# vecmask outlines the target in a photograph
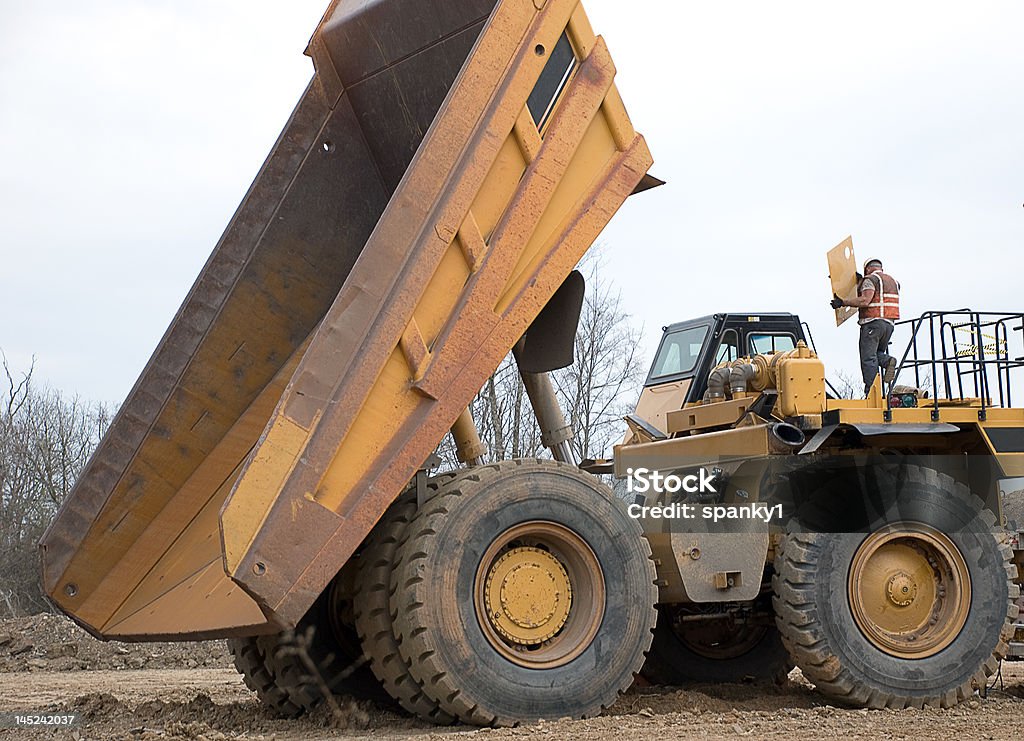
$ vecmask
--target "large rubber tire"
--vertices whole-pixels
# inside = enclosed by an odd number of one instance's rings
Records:
[[[817,689],[839,703],[858,707],[893,708],[955,705],[982,689],[1006,653],[1019,592],[1010,560],[1011,550],[995,524],[995,518],[967,488],[946,475],[924,468],[906,465],[898,502],[899,517],[889,516],[887,522],[918,523],[946,536],[960,554],[970,580],[971,594],[962,626],[937,653],[915,657],[900,656],[871,640],[855,619],[849,579],[855,558],[869,538],[885,532],[880,518],[868,533],[798,532],[799,524],[792,522],[776,559],[773,583],[776,618],[782,640],[797,666]]]
[[[281,717],[292,718],[299,716],[304,712],[304,708],[292,702],[288,694],[279,684],[268,665],[265,651],[257,637],[232,638],[227,641],[237,671],[242,675],[244,683],[255,693],[262,704]]]
[[[324,591],[293,631],[254,637],[229,639],[228,643],[236,668],[242,675],[246,685],[256,693],[260,701],[279,716],[292,718],[317,707],[326,699],[322,687],[326,686],[330,693],[380,701],[387,698],[367,666],[353,628],[331,618],[332,600],[337,600],[331,585]],[[316,674],[312,672],[298,651],[303,651],[315,666]]]
[[[652,684],[673,686],[698,683],[782,682],[794,666],[775,625],[752,625],[746,628],[747,633],[739,638],[744,645],[735,649],[727,644],[716,647],[717,651],[709,651],[690,641],[673,626],[673,605],[659,607],[659,617],[651,648],[641,674]],[[701,624],[688,622],[688,627]]]
[[[609,490],[595,478],[570,466],[548,461],[508,461],[463,472],[446,485],[411,521],[393,576],[391,605],[402,658],[409,664],[409,672],[443,710],[467,723],[484,726],[509,725],[536,720],[595,716],[633,683],[649,647],[656,618],[655,570],[641,528]],[[502,653],[481,621],[477,596],[486,555],[512,533],[539,524],[583,543],[599,567],[584,573],[556,546],[550,550],[509,546],[514,551],[532,551],[549,563],[559,560],[573,588],[563,632],[550,639],[569,652],[545,666],[526,666]],[[577,626],[590,626],[591,633],[577,633]],[[602,604],[603,610],[579,608]]]
[[[414,488],[400,497],[375,527],[368,544],[361,555],[356,576],[356,590],[354,598],[354,623],[364,652],[370,661],[370,668],[383,688],[406,710],[439,725],[452,724],[456,719],[440,708],[438,703],[423,693],[422,688],[410,674],[407,662],[401,657],[393,626],[393,616],[389,607],[390,583],[397,550],[409,523],[417,513],[416,493]],[[429,480],[428,485],[433,495],[444,481],[451,480],[451,475],[442,475]]]

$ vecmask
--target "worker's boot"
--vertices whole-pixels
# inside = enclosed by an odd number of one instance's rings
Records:
[[[895,379],[897,368],[897,362],[895,357],[890,356],[883,366],[883,381],[887,384],[891,384]]]

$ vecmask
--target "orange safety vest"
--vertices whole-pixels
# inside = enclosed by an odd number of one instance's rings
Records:
[[[891,276],[879,270],[865,276],[865,280],[870,280],[876,285],[872,301],[867,306],[859,308],[859,319],[866,320],[881,318],[895,321],[900,319],[899,302],[899,283]]]

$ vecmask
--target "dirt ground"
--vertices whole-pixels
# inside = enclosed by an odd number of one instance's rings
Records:
[[[52,615],[0,622],[0,711],[74,711],[82,714],[83,722],[73,730],[45,731],[0,730],[0,737],[99,739],[273,739],[277,741],[348,738],[456,741],[461,738],[570,740],[751,738],[756,739],[837,738],[942,739],[1020,739],[1024,720],[1024,662],[1005,663],[988,696],[948,710],[865,711],[833,708],[795,672],[784,686],[717,685],[673,690],[647,687],[631,690],[602,717],[580,721],[560,721],[513,729],[436,728],[376,705],[339,698],[336,708],[324,708],[311,717],[291,721],[274,718],[263,711],[234,670],[222,643],[188,644],[119,644],[94,641],[72,624]]]
[[[52,672],[115,669],[174,669],[221,668],[233,666],[231,657],[223,640],[198,643],[127,643],[105,642],[94,639],[69,620],[51,614],[41,614],[34,616],[0,621],[0,672],[48,671]]]

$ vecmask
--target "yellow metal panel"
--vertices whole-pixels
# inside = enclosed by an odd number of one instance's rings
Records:
[[[250,597],[224,573],[220,557],[206,565],[192,578],[179,584],[146,607],[109,626],[104,626],[104,634],[111,638],[158,640],[163,637],[180,639],[190,634],[200,637],[214,633],[225,635],[267,632],[266,618]],[[187,626],[187,633],[183,636],[182,623]]]
[[[382,445],[395,437],[402,423],[420,406],[428,403],[422,396],[411,390],[409,370],[397,355],[392,355],[371,391],[367,401],[346,436],[345,443],[327,469],[316,491],[316,499],[322,505],[343,514],[355,503],[349,499],[357,482],[364,477],[380,456]]]
[[[777,372],[777,383],[779,394],[779,407],[783,416],[820,415],[825,411],[826,396],[825,391],[825,368],[821,360],[816,357],[788,357],[782,363]]]
[[[997,461],[1005,476],[1010,477],[1019,477],[1024,476],[1024,454],[1003,454],[995,454]]]
[[[1024,421],[1024,409],[1020,408],[991,408],[986,411],[986,419],[982,425],[984,427],[1019,427]]]
[[[833,294],[845,300],[850,300],[857,297],[857,287],[856,273],[858,272],[853,248],[852,237],[848,237],[827,253],[830,280]],[[835,310],[836,324],[840,325],[850,318],[858,313],[857,308],[845,306]]]
[[[471,276],[469,264],[457,240],[444,254],[423,296],[414,313],[428,345],[432,346],[443,329],[446,319],[451,313]],[[472,213],[465,221],[459,231],[459,235],[466,235],[473,226]],[[422,377],[422,372],[413,376],[418,379]],[[485,254],[480,254],[480,261],[484,260]]]
[[[488,341],[472,359],[472,365],[454,376],[443,397],[433,407],[426,401],[408,421],[395,439],[406,441],[400,448],[393,442],[382,451],[377,465],[387,465],[375,478],[367,475],[353,489],[362,499],[352,501],[344,511],[346,518],[298,578],[288,577],[288,589],[278,592],[279,587],[252,577],[244,566],[235,572],[237,578],[266,599],[281,620],[295,620],[349,555],[368,529],[363,519],[378,516],[418,465],[415,461],[423,460],[475,393],[490,371],[494,368],[568,273],[617,207],[629,194],[651,163],[645,147],[636,147],[623,155],[621,174],[604,182],[600,198],[596,193],[586,199],[590,205],[558,238],[563,246],[557,262],[552,258],[518,296],[524,311],[511,314],[496,326]],[[268,527],[259,534],[252,558],[264,547],[270,548],[280,532]]]
[[[744,414],[757,397],[735,399],[704,405],[694,405],[689,407],[668,412],[666,416],[666,433],[677,433],[735,424]]]
[[[241,459],[235,470],[214,492],[212,497],[164,553],[119,608],[106,622],[101,624],[101,630],[106,633],[112,625],[146,607],[181,584],[195,577],[198,571],[205,569],[207,564],[221,560],[221,545],[218,525],[219,511],[228,493],[233,486],[241,469]],[[87,611],[83,610],[83,615],[89,615]]]
[[[691,379],[684,380],[647,387],[642,390],[636,406],[635,413],[654,427],[664,432],[669,432],[668,413],[674,410],[678,410],[682,407],[691,383]]]
[[[518,186],[520,179],[524,173],[528,164],[521,148],[515,137],[505,137],[494,163],[491,167],[470,209],[469,213],[477,225],[485,241],[489,241],[492,233]],[[527,118],[532,122],[527,112]]]
[[[664,440],[636,445],[621,445],[615,447],[615,475],[620,478],[625,477],[629,468],[645,467],[652,470],[665,470],[679,467],[682,461],[688,466],[697,466],[731,459],[761,456],[769,453],[768,426],[763,424]]]
[[[978,424],[982,429],[987,447],[996,459],[1005,476],[1010,477],[1017,477],[1024,476],[1024,453],[1018,452],[998,452],[990,439],[988,431],[992,429],[1005,428],[1019,428],[1024,427],[1024,409],[994,409],[987,412],[986,421]]]
[[[232,532],[254,533],[263,521],[269,506],[298,460],[309,432],[288,418],[279,415],[273,418],[246,470],[251,471],[250,486],[245,492],[245,496],[231,498],[234,526],[240,529]],[[233,549],[241,545],[236,538],[224,538],[224,558],[230,561],[237,558],[240,552]]]
[[[598,115],[592,122],[585,134],[563,177],[556,188],[547,207],[534,227],[533,234],[512,271],[513,275],[495,309],[500,313],[507,311],[513,297],[523,285],[524,277],[530,274],[537,263],[545,258],[553,235],[564,227],[565,219],[569,217],[578,203],[579,193],[584,191],[601,176],[602,168],[594,166],[608,161],[617,151],[609,132],[604,115]]]
[[[880,424],[884,423],[884,410],[879,408],[867,408],[863,406],[863,400],[841,401],[840,407],[833,406],[830,399],[829,411],[839,411],[840,422]],[[1024,409],[1013,409],[995,408],[986,410],[987,420],[985,426],[1013,426],[1024,424]],[[954,424],[979,424],[978,408],[939,407],[939,421]],[[925,423],[932,422],[932,407],[919,407],[917,408],[893,408],[891,412],[893,423]],[[860,401],[860,406],[852,406]]]

